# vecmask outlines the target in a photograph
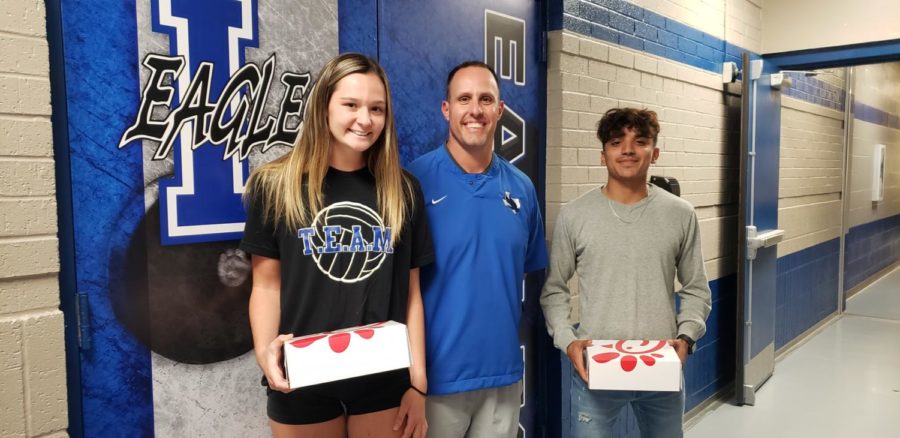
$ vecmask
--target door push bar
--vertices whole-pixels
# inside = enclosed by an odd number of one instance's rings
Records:
[[[764,248],[773,246],[782,241],[785,231],[780,229],[768,230],[761,232],[757,232],[757,228],[754,226],[747,226],[746,229],[747,243],[746,241],[747,251],[746,260],[755,260],[758,248]]]

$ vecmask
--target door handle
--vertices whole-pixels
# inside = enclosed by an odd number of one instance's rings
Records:
[[[756,226],[746,226],[746,240],[747,260],[754,260],[757,254],[757,250],[760,248],[770,247],[776,245],[783,240],[784,234],[785,231],[780,229],[769,230],[758,232]]]

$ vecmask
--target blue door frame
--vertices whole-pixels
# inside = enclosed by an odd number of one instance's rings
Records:
[[[780,88],[782,80],[773,74],[779,71],[771,64],[759,59],[750,60],[750,53],[744,53],[742,59],[742,91],[738,251],[738,309],[736,381],[736,396],[739,404],[755,404],[755,392],[771,375],[774,369],[775,346],[776,272],[777,248],[773,245],[750,249],[750,242],[760,233],[778,234],[778,192],[781,104]]]
[[[900,39],[831,47],[769,54],[762,56],[765,60],[782,70],[791,69],[808,70],[835,67],[839,67],[878,63],[894,62],[900,60]]]
[[[71,173],[68,136],[68,116],[66,110],[66,86],[64,72],[63,43],[60,4],[60,0],[46,0],[47,33],[49,56],[53,135],[58,223],[58,233],[60,256],[60,307],[64,313],[68,414],[69,425],[68,429],[69,435],[75,438],[82,437],[81,368],[79,356],[80,349],[77,317],[74,239],[74,227],[72,218]]]
[[[748,225],[755,225],[758,232],[777,229],[778,181],[778,163],[780,127],[780,94],[773,86],[773,74],[789,69],[815,69],[900,60],[900,40],[877,42],[764,55],[754,71],[747,55],[744,59],[744,86],[742,95],[741,206],[739,213],[738,262],[738,352],[736,362],[735,392],[738,404],[754,404],[754,393],[774,371],[774,328],[775,280],[777,252],[775,246],[758,248],[751,261],[747,250],[748,238]],[[848,110],[852,112],[852,102],[848,102]]]
[[[124,320],[109,292],[115,282],[120,290],[135,291],[114,280],[128,267],[148,266],[147,262],[123,266],[124,255],[131,255],[132,244],[146,235],[137,225],[145,222],[145,198],[142,149],[138,141],[120,144],[120,138],[135,117],[141,92],[137,11],[144,7],[143,23],[158,21],[162,1],[125,2],[101,0],[89,4],[68,0],[47,1],[47,26],[50,54],[54,141],[60,238],[60,299],[65,319],[69,436],[148,436],[154,434],[154,389],[159,389],[152,380],[150,346],[160,346],[139,337],[143,333],[123,328]],[[198,11],[204,5],[194,0],[176,0],[165,4],[176,4],[176,13],[197,16],[193,43],[204,36],[225,34],[238,18],[245,27],[257,29],[257,0],[242,0],[240,12],[236,10],[237,2],[220,2],[217,9]],[[224,342],[188,342],[184,351],[210,351],[229,343],[227,357],[205,361],[172,360],[175,364],[201,365],[224,361],[249,351],[248,336],[234,337]],[[199,270],[170,252],[152,265],[179,264],[184,268],[170,276],[165,270],[157,278],[173,278],[182,283],[181,291],[204,289],[188,286]],[[213,330],[230,335],[232,327],[249,335],[249,325],[235,323],[222,312],[209,311],[227,329]],[[130,300],[120,300],[132,305],[137,326],[149,307],[147,298],[129,294]],[[239,295],[226,293],[216,297],[230,300],[233,312],[246,320],[246,301]],[[211,95],[216,99],[228,70],[221,68],[211,75],[216,88]],[[225,52],[197,54],[194,61],[220,62]],[[193,308],[183,322],[199,321],[198,314],[213,308],[216,299],[203,309]],[[203,331],[187,329],[169,339],[190,339]],[[241,43],[257,39],[255,30],[237,37]],[[211,160],[222,163],[221,153],[207,144],[200,148],[220,154]],[[206,199],[198,210],[217,211]],[[268,82],[258,78],[252,85],[261,88]],[[171,302],[163,302],[163,312],[174,307]],[[154,33],[166,32],[163,25],[153,29]],[[159,239],[146,238],[146,242],[160,243]],[[241,49],[236,63],[243,64]],[[158,225],[145,230],[159,232]],[[218,22],[209,17],[228,17]],[[142,283],[136,272],[134,283]]]

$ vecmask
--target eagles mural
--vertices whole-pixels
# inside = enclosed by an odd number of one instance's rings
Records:
[[[53,110],[63,112],[71,185],[61,190],[61,196],[70,196],[73,233],[74,283],[63,292],[77,295],[80,326],[67,334],[77,367],[70,366],[70,388],[77,388],[81,399],[71,404],[72,436],[259,436],[269,434],[259,370],[253,354],[247,310],[251,284],[249,258],[237,248],[247,218],[242,197],[250,170],[289,151],[303,126],[303,104],[321,66],[340,51],[357,51],[378,58],[390,80],[404,166],[448,137],[440,109],[447,70],[464,59],[481,59],[496,67],[506,108],[494,141],[496,152],[530,175],[541,188],[543,68],[538,68],[542,51],[540,5],[531,1],[492,2],[481,0],[439,1],[324,0],[312,2],[284,0],[98,0],[90,2],[58,0],[63,50],[64,106]],[[339,282],[352,283],[378,271],[390,249],[391,232],[371,208],[355,205],[336,205],[307,229],[294,230],[318,268]],[[533,340],[539,326],[535,300],[538,279],[523,285],[523,355],[526,367],[521,436],[536,422],[534,353]],[[503,199],[510,209],[518,208],[514,198]]]

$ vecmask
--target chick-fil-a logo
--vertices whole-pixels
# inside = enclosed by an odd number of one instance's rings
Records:
[[[351,334],[355,334],[365,340],[371,339],[375,333],[375,329],[382,327],[385,322],[376,323],[335,332],[327,332],[320,334],[312,335],[300,338],[288,343],[295,348],[304,348],[309,346],[319,340],[327,337],[329,346],[334,353],[341,353],[348,349],[352,337]]]
[[[601,364],[613,361],[621,356],[619,363],[622,369],[626,372],[630,372],[634,370],[638,363],[638,358],[648,367],[655,365],[657,358],[663,358],[664,354],[655,353],[667,345],[667,341],[650,341],[646,340],[640,341],[632,341],[620,340],[614,344],[607,344],[601,345],[601,347],[616,350],[600,353],[592,356],[592,360]]]

